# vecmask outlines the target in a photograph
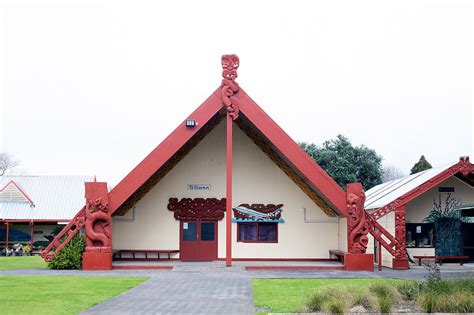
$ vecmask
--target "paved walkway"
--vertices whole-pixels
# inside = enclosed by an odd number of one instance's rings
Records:
[[[149,276],[149,280],[134,288],[112,299],[86,310],[83,314],[167,314],[171,313],[204,314],[254,314],[252,295],[251,278],[389,278],[422,279],[428,274],[424,269],[414,269],[406,271],[398,271],[386,269],[380,272],[310,271],[277,271],[273,270],[257,271],[245,271],[244,266],[239,264],[229,268],[225,267],[223,263],[217,262],[208,263],[177,264],[173,270],[123,270],[101,271],[55,270],[43,269],[0,270],[0,276],[18,275],[47,276]],[[442,277],[474,277],[474,271],[470,268],[456,268],[448,266],[442,270]]]

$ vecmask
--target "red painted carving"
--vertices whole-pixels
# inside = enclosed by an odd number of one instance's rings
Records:
[[[469,173],[474,173],[474,164],[471,164],[469,160],[469,156],[464,156],[460,157],[460,160],[458,164],[459,166],[459,172],[465,177],[469,175]]]
[[[347,211],[348,215],[347,219],[348,233],[348,249],[349,253],[357,254],[361,254],[366,252],[368,241],[369,225],[366,219],[366,213],[364,209],[365,196],[361,183],[356,183],[347,185]]]
[[[223,104],[226,109],[228,114],[233,120],[237,119],[239,112],[239,107],[237,98],[234,95],[238,92],[240,88],[238,84],[235,80],[237,77],[237,69],[239,66],[239,59],[237,55],[223,55],[221,59],[222,69],[223,67],[222,76],[223,76],[221,94]]]
[[[395,237],[398,242],[395,247],[395,258],[399,260],[407,259],[406,254],[406,211],[405,206],[401,206],[395,210]]]
[[[75,216],[61,231],[41,253],[41,257],[47,262],[51,262],[54,258],[61,250],[75,235],[79,233],[80,229],[85,225],[85,207],[83,207]]]
[[[241,204],[233,209],[234,217],[238,219],[249,220],[260,220],[264,221],[273,220],[279,220],[281,217],[281,215],[283,204],[273,205],[275,204],[270,204],[266,205],[262,204],[251,204],[253,205],[245,204]],[[255,216],[247,210],[256,211]]]
[[[219,199],[215,198],[193,198],[195,199],[187,198],[182,198],[179,202],[177,198],[170,198],[167,209],[174,212],[174,216],[176,220],[184,220],[217,221],[223,219],[226,208],[226,198]]]
[[[86,240],[86,250],[95,250],[98,248],[111,248],[112,242],[112,229],[111,222],[112,220],[109,211],[108,196],[103,196],[91,200],[86,198],[86,218],[85,222]]]

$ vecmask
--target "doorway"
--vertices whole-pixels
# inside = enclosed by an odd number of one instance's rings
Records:
[[[204,261],[217,260],[217,221],[180,221],[180,259],[190,261]]]

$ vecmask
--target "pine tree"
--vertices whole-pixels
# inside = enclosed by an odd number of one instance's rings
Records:
[[[416,162],[412,168],[411,169],[411,173],[409,174],[413,174],[433,168],[432,167],[432,165],[428,162],[424,156],[425,155],[422,155],[417,163]]]

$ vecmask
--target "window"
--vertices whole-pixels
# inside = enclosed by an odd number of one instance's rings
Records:
[[[261,222],[243,223],[239,222],[237,230],[238,236],[237,242],[259,242],[266,243],[264,242],[273,243],[278,243],[278,234],[277,223]]]
[[[406,248],[419,248],[434,247],[434,243],[433,239],[434,237],[433,228],[433,224],[429,223],[406,223]]]

